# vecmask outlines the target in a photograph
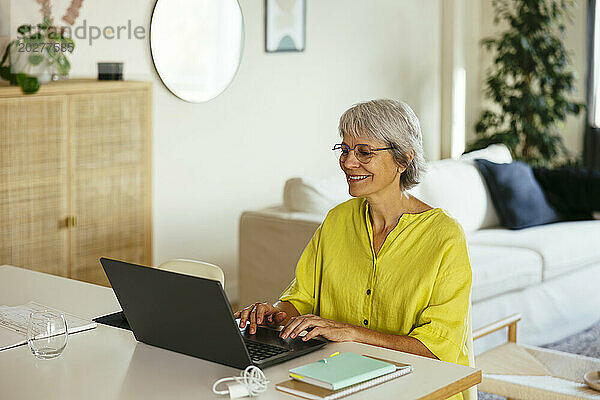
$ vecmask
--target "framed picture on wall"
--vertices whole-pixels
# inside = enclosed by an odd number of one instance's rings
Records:
[[[306,9],[306,0],[265,0],[265,51],[270,53],[279,52],[302,52],[305,48],[305,31]]]

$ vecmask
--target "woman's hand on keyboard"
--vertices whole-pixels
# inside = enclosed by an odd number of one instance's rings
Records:
[[[244,328],[249,323],[249,333],[252,334],[256,333],[256,329],[258,325],[276,326],[280,326],[287,317],[287,313],[269,303],[265,302],[262,303],[258,302],[244,308],[234,314],[234,318],[240,318],[239,325],[240,328]]]
[[[335,342],[356,341],[358,332],[361,328],[348,323],[344,323],[326,319],[316,315],[310,314],[307,314],[292,318],[279,335],[283,339],[291,338],[293,339],[299,336],[304,330],[311,330],[301,340],[307,341],[317,336],[319,336]]]

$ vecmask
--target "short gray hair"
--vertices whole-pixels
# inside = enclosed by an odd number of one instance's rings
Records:
[[[419,120],[409,105],[403,102],[389,99],[379,99],[356,104],[345,112],[340,118],[339,125],[340,138],[346,135],[353,137],[363,136],[386,143],[388,147],[393,147],[390,151],[398,165],[407,167],[400,179],[402,190],[408,190],[419,183],[426,166],[423,152],[422,135]],[[411,152],[414,158],[410,161]]]

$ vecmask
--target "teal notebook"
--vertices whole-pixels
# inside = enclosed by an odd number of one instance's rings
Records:
[[[372,379],[396,371],[396,366],[390,363],[363,356],[355,353],[347,352],[289,370],[289,376],[294,379],[332,390],[336,390]]]

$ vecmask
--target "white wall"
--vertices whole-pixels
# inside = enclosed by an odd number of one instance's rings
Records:
[[[242,211],[262,207],[280,202],[283,184],[288,177],[307,174],[320,174],[337,170],[337,163],[329,149],[338,140],[336,128],[339,115],[355,102],[380,97],[403,99],[413,106],[422,123],[426,153],[429,158],[436,159],[440,154],[440,21],[441,0],[348,2],[343,0],[307,1],[306,52],[298,54],[265,54],[264,49],[264,2],[260,0],[241,0],[245,29],[245,47],[240,69],[232,84],[222,95],[205,104],[187,104],[172,96],[159,82],[153,71],[147,41],[133,40],[97,40],[92,46],[80,40],[72,60],[74,77],[95,77],[97,61],[125,61],[126,77],[154,81],[154,262],[158,263],[176,257],[201,259],[218,264],[225,270],[227,290],[234,298],[237,290],[238,219]],[[89,0],[84,2],[78,25],[125,25],[130,18],[133,24],[148,27],[154,0]],[[17,26],[23,20],[37,19],[39,6],[34,0],[12,0],[12,23]],[[71,1],[57,0],[54,2],[57,21]]]
[[[5,47],[11,34],[10,13],[11,0],[0,0],[0,58],[4,53]]]
[[[263,0],[240,0],[245,26],[245,49],[237,77],[224,93],[208,103],[192,105],[176,99],[160,83],[153,69],[147,39],[96,40],[91,46],[86,40],[78,40],[76,52],[72,57],[72,77],[95,77],[97,61],[124,61],[126,78],[154,81],[154,263],[177,257],[202,259],[221,265],[226,273],[228,291],[234,298],[237,288],[237,232],[239,215],[243,210],[263,207],[280,201],[283,183],[288,177],[304,174],[323,174],[337,169],[329,148],[337,139],[336,128],[338,116],[353,103],[370,98],[387,97],[403,99],[413,106],[422,121],[426,154],[432,160],[449,154],[453,111],[450,97],[453,87],[448,81],[442,93],[442,80],[452,79],[452,69],[460,64],[466,68],[465,130],[471,139],[483,102],[482,87],[490,56],[481,50],[479,40],[493,32],[491,0],[449,0],[442,13],[442,0],[349,2],[341,0],[307,1],[307,49],[301,54],[265,54],[263,48],[264,39]],[[86,0],[76,25],[98,26],[141,25],[148,31],[154,0]],[[573,25],[569,27],[566,43],[571,51],[578,76],[578,99],[584,99],[586,2],[580,0]],[[10,13],[10,33],[20,24],[41,19],[37,0],[0,0],[0,37],[6,30],[8,9]],[[564,131],[567,147],[577,154],[581,151],[584,116],[570,119]],[[58,22],[71,0],[54,0],[54,15]],[[450,42],[445,36],[449,31],[454,36]]]
[[[337,140],[337,120],[343,111],[357,101],[380,97],[402,98],[412,104],[423,122],[428,156],[439,158],[439,4],[435,1],[416,3],[409,0],[398,2],[383,1],[352,3],[341,1],[307,2],[307,51],[302,54],[265,54],[263,48],[263,17],[262,2],[243,2],[242,6],[246,29],[245,51],[238,75],[228,90],[213,101],[202,105],[184,105],[158,86],[156,99],[155,142],[156,154],[155,239],[157,260],[185,256],[204,258],[224,266],[228,281],[235,279],[238,221],[241,211],[280,202],[283,184],[286,178],[302,174],[314,174],[338,170],[330,149]],[[200,149],[207,146],[216,149],[207,153]]]

